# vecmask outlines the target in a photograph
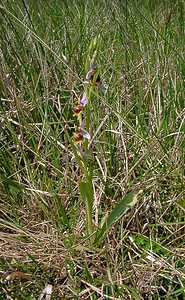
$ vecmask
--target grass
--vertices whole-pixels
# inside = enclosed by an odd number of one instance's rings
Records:
[[[0,7],[1,33],[0,114],[0,204],[1,294],[0,299],[41,299],[42,292],[48,284],[52,284],[52,292],[48,299],[185,299],[185,255],[184,232],[185,226],[184,173],[184,81],[185,77],[184,38],[185,4],[184,0],[168,1],[72,1],[34,1],[18,0],[16,1],[2,1]],[[85,207],[79,193],[78,184],[82,177],[80,169],[71,162],[72,150],[66,135],[66,129],[71,137],[73,130],[73,104],[76,96],[83,93],[83,81],[85,77],[85,63],[90,43],[94,36],[98,36],[100,47],[97,61],[102,79],[109,87],[106,94],[93,95],[91,106],[91,120],[90,129],[93,140],[91,147],[94,156],[93,167],[93,178],[94,198],[93,216],[95,225],[107,213],[111,211],[130,191],[139,189],[143,191],[136,205],[112,227],[100,245],[89,246],[85,228]]]

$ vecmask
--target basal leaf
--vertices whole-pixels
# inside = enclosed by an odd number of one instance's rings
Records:
[[[103,223],[101,227],[98,231],[96,236],[96,240],[95,241],[97,242],[101,240],[106,232],[111,228],[113,224],[117,222],[126,212],[136,204],[138,196],[142,191],[141,190],[139,191],[132,191],[123,198],[115,207],[110,213],[106,219]]]

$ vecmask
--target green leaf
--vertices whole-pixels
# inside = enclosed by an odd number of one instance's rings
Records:
[[[81,182],[83,181],[79,182],[79,187],[81,195],[83,199],[84,203],[87,206],[85,207],[89,207],[90,210],[92,210],[93,202],[93,191],[91,183],[89,181],[87,182]]]
[[[101,227],[98,231],[96,237],[95,242],[97,242],[101,241],[105,233],[111,228],[113,224],[119,220],[126,212],[136,204],[138,196],[142,191],[142,190],[138,191],[132,191],[122,199],[110,213],[106,219],[103,223]]]
[[[92,220],[92,216],[93,200],[93,192],[92,183],[89,181],[85,182],[79,182],[79,187],[80,193],[84,202],[84,203],[86,207],[86,221],[88,234],[92,234],[93,230]]]

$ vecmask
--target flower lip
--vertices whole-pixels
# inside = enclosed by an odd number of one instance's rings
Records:
[[[75,133],[74,131],[72,139],[75,144],[81,143],[84,139],[84,138],[88,139],[89,142],[90,138],[91,138],[89,133],[85,130],[84,129],[84,124],[82,123],[80,127],[77,127]]]
[[[77,103],[74,107],[74,115],[78,115],[77,116],[83,111],[83,105],[81,103]]]
[[[83,140],[83,134],[80,132],[74,132],[73,135],[72,139],[75,144],[81,143]]]

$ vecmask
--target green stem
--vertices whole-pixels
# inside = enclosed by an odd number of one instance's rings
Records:
[[[86,106],[86,112],[85,110],[86,118],[86,129],[88,133],[90,130],[90,106],[91,102],[92,88],[94,87],[90,86],[89,90],[86,90],[86,94],[87,96],[88,102]],[[84,142],[84,148],[86,153],[89,153],[88,145],[88,141],[86,139]]]

